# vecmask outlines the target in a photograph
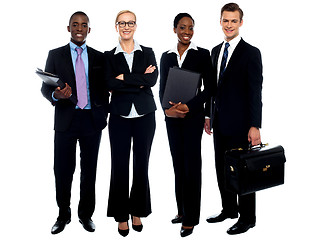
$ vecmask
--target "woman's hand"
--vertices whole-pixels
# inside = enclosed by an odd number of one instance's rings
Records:
[[[209,135],[213,134],[212,133],[210,125],[210,118],[206,119],[205,120],[204,129],[207,134]]]
[[[151,66],[147,67],[144,74],[153,73],[156,68],[155,66],[149,65]]]
[[[116,79],[124,81],[124,74],[121,74],[117,76]]]
[[[155,66],[149,65],[151,66],[147,67],[144,74],[146,74],[153,73],[156,68]],[[124,81],[124,74],[121,74],[117,76],[116,79],[123,81]],[[140,86],[140,88],[142,88],[145,86]]]
[[[168,102],[172,105],[174,105],[170,108],[165,110],[165,113],[167,117],[178,118],[184,118],[189,111],[189,110],[186,104],[181,104],[181,102],[178,103]]]

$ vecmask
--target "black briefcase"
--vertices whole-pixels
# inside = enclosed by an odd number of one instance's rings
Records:
[[[284,184],[284,170],[286,159],[284,154],[284,150],[282,146],[277,146],[271,147],[266,144],[262,144],[255,147],[250,147],[247,149],[233,149],[225,153],[225,159],[226,163],[225,167],[226,181],[226,189],[239,195],[243,195],[279,185]]]

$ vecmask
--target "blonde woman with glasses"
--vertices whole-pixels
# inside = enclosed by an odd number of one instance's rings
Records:
[[[138,232],[142,231],[141,217],[147,217],[151,212],[150,193],[148,175],[149,156],[156,126],[155,121],[155,114],[156,106],[151,88],[156,84],[158,73],[157,65],[154,53],[152,49],[141,45],[134,39],[134,34],[137,28],[136,19],[136,15],[128,10],[118,12],[115,23],[115,28],[119,35],[119,42],[117,47],[105,53],[106,65],[106,78],[108,90],[112,93],[110,105],[109,134],[111,150],[111,160],[112,164],[110,188],[107,215],[114,218],[118,223],[118,231],[120,235],[127,236],[129,232],[129,228],[128,221],[131,215],[133,229]],[[131,190],[129,195],[129,164],[131,148],[133,159],[133,176]]]

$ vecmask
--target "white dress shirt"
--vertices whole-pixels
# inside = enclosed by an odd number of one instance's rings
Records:
[[[182,65],[185,59],[187,54],[190,49],[198,50],[197,46],[192,42],[191,42],[189,46],[185,51],[181,57],[180,59],[180,55],[178,51],[178,45],[177,45],[172,49],[167,52],[168,54],[171,53],[175,53],[177,55],[177,59],[179,67],[181,68]]]
[[[226,69],[228,65],[228,63],[236,47],[240,41],[241,39],[240,35],[239,35],[230,41],[229,42],[230,46],[228,48],[228,56],[226,64]],[[225,39],[221,48],[218,60],[217,69],[217,80],[219,81],[220,68],[222,59],[225,46],[225,45],[227,41]]]

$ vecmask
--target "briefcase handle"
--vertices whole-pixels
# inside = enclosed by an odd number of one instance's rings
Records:
[[[258,145],[252,146],[251,142],[250,142],[247,149],[241,148],[236,148],[229,150],[232,151],[241,151],[245,150],[249,151],[260,148],[260,149],[269,145],[269,143],[264,143],[266,144],[261,143]]]
[[[265,147],[269,145],[269,143],[264,143],[266,144],[261,143],[257,145],[253,146],[252,145],[251,141],[249,144],[248,150],[252,150],[255,149],[260,148],[260,149]]]

